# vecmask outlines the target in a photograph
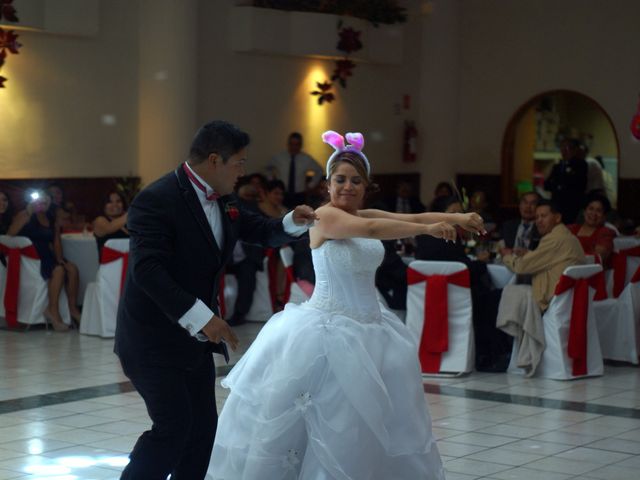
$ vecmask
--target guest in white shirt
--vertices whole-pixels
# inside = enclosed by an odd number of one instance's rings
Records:
[[[271,173],[272,178],[282,180],[286,188],[285,205],[292,206],[302,201],[306,190],[315,186],[320,180],[324,174],[323,169],[310,155],[302,151],[303,143],[303,138],[301,134],[297,132],[293,132],[288,136],[287,150],[276,155],[272,158],[267,168]],[[311,179],[307,185],[307,175],[310,171],[313,175]]]

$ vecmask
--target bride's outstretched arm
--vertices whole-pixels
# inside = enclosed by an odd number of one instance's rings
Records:
[[[315,228],[327,239],[339,239],[359,237],[372,238],[383,240],[389,240],[420,235],[428,235],[449,240],[456,240],[456,231],[448,222],[438,222],[429,224],[412,222],[389,218],[366,217],[352,214],[331,206],[325,206],[315,211],[318,218],[315,224]]]
[[[467,213],[463,214],[457,213],[451,213],[429,212],[414,214],[407,214],[390,212],[374,209],[366,209],[358,212],[361,217],[372,219],[389,219],[428,225],[441,222],[445,222],[452,225],[457,225],[468,231],[481,234],[486,233],[482,217],[476,213]]]

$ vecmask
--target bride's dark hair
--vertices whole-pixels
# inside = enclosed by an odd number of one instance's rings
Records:
[[[378,185],[372,182],[372,180],[369,175],[364,161],[360,155],[350,152],[343,152],[331,162],[328,179],[327,180],[329,181],[340,163],[347,163],[353,166],[364,181],[366,186],[366,194],[376,193],[380,190]]]

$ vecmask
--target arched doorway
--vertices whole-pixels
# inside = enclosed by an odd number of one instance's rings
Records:
[[[579,140],[588,149],[587,160],[594,169],[601,168],[607,196],[615,207],[617,201],[619,162],[619,149],[618,138],[613,124],[608,114],[595,100],[583,94],[568,90],[555,90],[542,93],[530,99],[517,109],[508,124],[503,138],[502,153],[501,197],[503,205],[516,205],[519,195],[527,191],[536,190],[547,197],[548,192],[544,191],[544,180],[555,163],[561,159],[560,144],[564,139]]]

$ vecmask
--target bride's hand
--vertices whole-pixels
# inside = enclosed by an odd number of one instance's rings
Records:
[[[474,233],[483,235],[487,233],[484,226],[484,222],[481,216],[476,213],[467,213],[465,214],[459,214],[460,218],[457,222],[458,225],[465,230]]]
[[[456,231],[454,227],[448,223],[444,222],[440,222],[432,224],[426,226],[427,234],[437,238],[454,241],[456,240]]]

